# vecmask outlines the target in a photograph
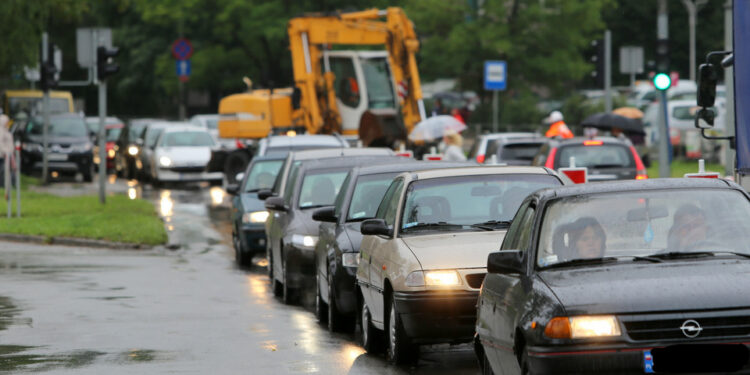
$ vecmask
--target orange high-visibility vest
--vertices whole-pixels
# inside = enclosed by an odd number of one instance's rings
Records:
[[[563,121],[559,121],[550,125],[550,129],[546,132],[545,136],[550,138],[554,137],[559,136],[563,138],[573,138],[574,136],[572,132]]]

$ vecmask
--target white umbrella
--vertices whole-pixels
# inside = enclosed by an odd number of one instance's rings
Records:
[[[417,141],[432,140],[442,138],[447,132],[460,132],[466,129],[466,125],[452,116],[446,115],[441,115],[428,118],[418,123],[411,132],[408,137],[410,141]]]

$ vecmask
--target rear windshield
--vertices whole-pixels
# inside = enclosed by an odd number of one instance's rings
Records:
[[[570,167],[570,158],[575,157],[575,167],[605,168],[609,167],[613,168],[620,167],[624,168],[629,167],[635,167],[635,163],[631,151],[625,146],[614,144],[603,144],[590,146],[578,145],[564,146],[559,149],[556,164],[556,168],[565,167]]]
[[[500,151],[498,157],[502,160],[522,160],[531,162],[543,144],[542,142],[530,142],[526,143],[518,143],[506,144]]]

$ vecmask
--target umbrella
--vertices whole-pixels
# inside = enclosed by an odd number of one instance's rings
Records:
[[[644,117],[644,113],[640,110],[638,108],[632,107],[621,107],[616,109],[611,113],[632,119],[641,119]]]
[[[410,141],[424,141],[442,138],[447,132],[460,132],[466,129],[466,125],[454,117],[447,115],[441,115],[437,116],[433,116],[418,123],[411,132],[408,137]]]
[[[587,127],[592,127],[604,130],[612,130],[613,128],[617,128],[626,133],[637,134],[645,134],[642,122],[638,119],[632,119],[620,115],[609,113],[598,113],[588,117],[582,122],[582,126]]]

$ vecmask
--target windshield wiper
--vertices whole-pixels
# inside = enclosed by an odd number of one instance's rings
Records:
[[[714,256],[718,254],[728,254],[742,257],[750,259],[750,254],[728,251],[702,251],[680,252],[673,252],[660,253],[652,254],[648,256],[652,258],[667,259],[673,259],[694,258],[703,257]]]
[[[444,222],[434,222],[432,223],[418,223],[414,225],[403,228],[403,232],[408,232],[414,230],[427,229],[450,228],[454,228],[454,230],[457,226],[459,230],[464,226],[460,224],[455,224]]]
[[[607,256],[609,257],[589,258],[580,258],[564,261],[546,266],[544,269],[563,267],[583,265],[593,265],[617,262],[624,258],[629,258],[633,261],[648,261],[654,263],[660,263],[663,261],[658,258],[650,256]]]
[[[512,221],[489,220],[484,222],[480,223],[471,224],[471,228],[472,227],[478,228],[490,231],[497,229],[509,227]]]

